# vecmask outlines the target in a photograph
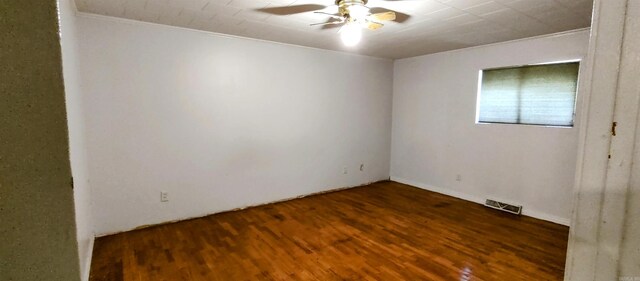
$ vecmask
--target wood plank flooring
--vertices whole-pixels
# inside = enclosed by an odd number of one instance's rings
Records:
[[[90,281],[181,280],[383,280],[562,280],[563,275],[568,231],[567,227],[530,218],[513,216],[472,203],[393,182],[382,182],[366,186],[233,212],[226,213],[114,235],[96,239]]]

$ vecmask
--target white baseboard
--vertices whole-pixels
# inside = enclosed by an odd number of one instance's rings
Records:
[[[396,177],[391,176],[390,180],[397,182],[409,185],[430,191],[450,196],[472,202],[479,204],[484,205],[486,198],[481,198],[474,195],[464,193],[452,190],[445,188],[437,187],[413,181]],[[531,209],[528,207],[523,209],[523,215],[546,221],[547,221],[566,226],[570,226],[570,219],[566,218],[562,218],[557,216],[548,214],[537,210]]]
[[[93,251],[94,244],[95,240],[95,235],[93,235],[89,242],[89,244],[85,258],[84,268],[80,269],[82,270],[81,275],[81,280],[84,281],[89,281],[91,266]]]
[[[205,217],[221,213],[231,212],[267,205],[293,200],[301,198],[335,192],[362,186],[366,186],[372,184],[383,181],[386,181],[390,178],[383,178],[375,181],[367,182],[361,184],[335,188],[330,188],[315,192],[298,195],[281,199],[271,201],[249,204],[231,209],[219,210],[191,216],[187,216],[159,222],[154,222],[149,224],[141,225],[122,230],[98,233],[95,237],[97,238],[114,235],[121,233],[157,226],[167,224],[188,220]]]
[[[570,226],[570,219],[568,218],[563,218],[553,215],[542,212],[528,208],[527,209],[523,209],[523,215],[531,217],[542,220],[547,221],[566,226]]]

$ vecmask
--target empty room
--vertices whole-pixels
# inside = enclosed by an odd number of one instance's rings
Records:
[[[47,0],[35,1],[3,0],[0,4],[0,125],[0,281],[287,280],[518,280],[640,281],[640,144],[640,0]]]

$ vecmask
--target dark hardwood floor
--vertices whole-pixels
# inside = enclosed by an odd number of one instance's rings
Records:
[[[147,280],[192,280],[430,280],[562,280],[568,232],[567,227],[530,218],[513,216],[472,203],[393,182],[382,182],[367,186],[221,214],[114,235],[97,239],[95,246],[90,281]]]

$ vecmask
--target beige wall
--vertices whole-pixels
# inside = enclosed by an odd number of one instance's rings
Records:
[[[0,73],[0,276],[1,280],[61,280],[68,281],[79,280],[78,254],[76,240],[67,133],[67,129],[56,4],[55,0],[34,1],[4,0],[0,2]]]

